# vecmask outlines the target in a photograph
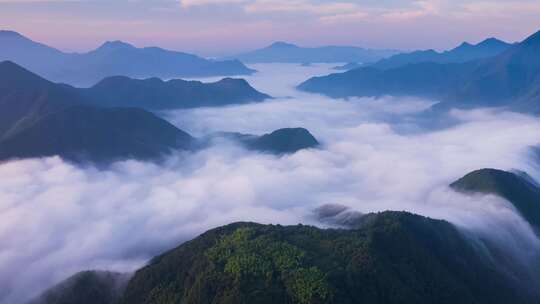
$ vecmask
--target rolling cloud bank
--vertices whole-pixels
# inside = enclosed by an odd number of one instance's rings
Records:
[[[261,103],[219,108],[202,108],[161,113],[170,121],[198,137],[221,131],[262,134],[284,127],[305,127],[323,144],[320,148],[300,151],[294,154],[278,156],[247,151],[233,142],[222,139],[202,151],[181,153],[171,156],[163,165],[128,160],[116,163],[106,169],[76,166],[57,157],[6,162],[0,165],[0,239],[0,303],[23,303],[52,285],[81,270],[96,269],[130,272],[143,265],[153,256],[209,229],[235,221],[254,221],[262,223],[329,225],[316,218],[314,211],[324,205],[334,205],[363,213],[388,210],[407,211],[451,222],[473,238],[490,239],[501,246],[512,260],[527,265],[538,259],[540,241],[532,229],[508,202],[493,196],[468,196],[452,191],[448,185],[468,172],[484,167],[525,171],[538,180],[540,173],[530,153],[530,147],[540,144],[540,119],[519,114],[489,110],[454,111],[449,114],[458,124],[441,130],[424,130],[414,116],[429,107],[435,102],[410,98],[392,98],[340,100],[296,91],[294,87],[309,77],[331,73],[331,65],[318,65],[307,67],[283,64],[249,66],[261,72],[246,78],[254,87],[278,98]],[[539,274],[532,273],[531,278],[540,282]]]

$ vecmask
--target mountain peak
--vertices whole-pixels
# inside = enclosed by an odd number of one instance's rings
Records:
[[[0,37],[17,38],[22,38],[25,36],[23,36],[19,33],[14,31],[8,30],[0,30]]]
[[[134,46],[130,44],[119,40],[114,40],[116,41],[109,41],[105,42],[102,46],[99,47],[99,49],[119,49],[134,48]]]
[[[24,69],[13,62],[9,60],[7,60],[5,61],[0,62],[0,70],[4,71],[5,70],[11,70],[19,68],[22,69]]]
[[[307,129],[301,128],[283,128],[285,129],[280,129],[268,134],[263,135],[250,144],[252,148],[263,151],[279,154],[294,153],[300,150],[319,146],[319,143],[316,139]]]
[[[540,46],[540,31],[539,31],[525,39],[522,43],[524,45],[531,46],[536,45]]]
[[[507,43],[503,41],[493,37],[492,37],[484,40],[477,44],[477,46],[492,46],[507,45]]]
[[[472,47],[473,45],[467,42],[465,42],[461,43],[458,47],[459,48],[465,48]]]
[[[297,46],[293,44],[281,41],[276,41],[278,42],[275,42],[271,45],[268,47],[273,48],[297,48]]]
[[[29,71],[15,63],[11,61],[2,61],[0,64],[0,80],[4,85],[8,84],[12,85],[15,83],[19,85],[27,85],[33,81],[48,82],[37,75]]]

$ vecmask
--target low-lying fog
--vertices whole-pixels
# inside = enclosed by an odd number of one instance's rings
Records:
[[[321,149],[304,151],[280,157],[245,151],[231,143],[223,143],[197,153],[175,155],[164,166],[132,161],[117,163],[107,170],[77,167],[56,158],[15,161],[0,165],[0,304],[15,304],[23,302],[53,284],[81,270],[96,269],[131,271],[142,265],[151,257],[210,228],[236,221],[290,224],[318,224],[313,216],[313,209],[326,204],[341,204],[361,212],[404,210],[450,221],[468,231],[502,240],[519,253],[540,250],[540,244],[528,226],[506,202],[493,197],[466,197],[450,190],[447,185],[470,171],[486,167],[525,170],[535,177],[540,177],[528,155],[528,147],[540,143],[540,120],[526,116],[489,110],[455,111],[451,115],[461,123],[453,127],[424,133],[411,115],[429,107],[434,102],[408,98],[359,99],[350,101],[335,100],[294,90],[294,86],[311,76],[332,73],[330,65],[306,67],[294,65],[255,65],[259,73],[247,79],[258,89],[279,98],[258,104],[170,112],[162,114],[179,127],[195,135],[226,131],[260,134],[284,127],[307,127],[323,145]]]

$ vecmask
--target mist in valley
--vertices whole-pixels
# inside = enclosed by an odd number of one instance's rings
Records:
[[[260,72],[246,78],[256,89],[276,97],[266,102],[216,108],[202,108],[159,113],[181,129],[199,137],[223,131],[261,135],[284,127],[305,127],[321,142],[321,147],[279,156],[249,151],[231,141],[219,139],[202,151],[174,153],[162,165],[130,160],[115,163],[106,169],[74,165],[57,157],[6,162],[0,165],[0,238],[0,304],[23,303],[45,289],[79,271],[93,269],[130,272],[143,265],[152,257],[211,228],[237,221],[248,221],[288,225],[300,223],[325,227],[333,226],[314,217],[314,210],[324,205],[340,205],[362,213],[390,210],[407,211],[451,222],[473,238],[493,240],[505,248],[513,259],[526,265],[538,258],[540,242],[531,228],[508,202],[493,196],[468,196],[454,192],[448,185],[468,172],[482,168],[525,171],[540,180],[540,171],[530,153],[530,147],[540,144],[540,120],[529,116],[492,109],[456,110],[448,114],[457,124],[443,129],[429,130],[417,121],[417,115],[438,101],[392,97],[340,100],[297,91],[294,87],[309,77],[331,73],[333,65],[262,64],[250,66]]]

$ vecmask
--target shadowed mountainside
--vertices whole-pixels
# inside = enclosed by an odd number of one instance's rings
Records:
[[[83,105],[87,102],[74,88],[65,85],[52,83],[34,74],[11,62],[1,62],[0,67],[0,90],[0,110],[1,116],[0,159],[4,160],[18,158],[38,157],[58,155],[70,160],[103,162],[130,157],[141,159],[154,159],[174,149],[188,149],[194,140],[191,136],[151,113],[140,109],[130,108],[118,108],[108,109]]]
[[[0,62],[0,160],[54,156],[57,155],[72,161],[105,164],[121,159],[157,160],[172,152],[180,150],[192,150],[202,146],[201,139],[196,139],[159,117],[141,108],[154,110],[191,107],[206,105],[221,105],[218,103],[245,102],[269,97],[256,91],[243,80],[225,79],[216,83],[206,84],[198,82],[176,81],[164,82],[158,79],[136,80],[121,77],[106,80],[99,86],[90,90],[73,88],[67,85],[52,83],[11,62]],[[307,130],[299,129],[278,130],[272,134],[243,141],[248,149],[274,153],[292,153],[304,148],[313,146],[317,142]],[[141,91],[147,95],[140,96]],[[142,107],[135,109],[132,105]]]
[[[302,128],[283,128],[264,135],[259,136],[247,134],[224,132],[212,134],[205,139],[204,142],[209,142],[219,138],[229,139],[237,142],[241,144],[247,149],[274,154],[283,154],[294,153],[304,149],[315,148],[320,145],[316,138],[306,129]]]
[[[494,57],[462,63],[452,63],[446,64],[427,62],[407,65],[388,69],[379,69],[375,67],[360,68],[344,73],[312,78],[298,87],[303,90],[316,93],[320,93],[334,97],[371,96],[393,95],[400,96],[416,96],[430,98],[443,101],[436,107],[445,108],[463,108],[497,106],[504,106],[510,109],[535,114],[540,113],[540,103],[538,99],[540,90],[540,59],[537,55],[540,51],[540,31],[520,43],[513,45],[505,51]]]
[[[138,107],[150,110],[160,110],[201,107],[208,106],[219,106],[262,101],[271,97],[255,90],[246,80],[227,78],[211,83],[203,83],[199,81],[174,80],[166,81],[156,78],[141,80],[120,76],[106,78],[91,88],[82,89],[82,94],[95,105],[110,107]]]

